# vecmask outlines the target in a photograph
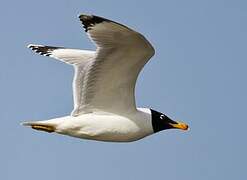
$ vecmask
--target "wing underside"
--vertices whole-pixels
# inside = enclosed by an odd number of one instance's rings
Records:
[[[96,16],[84,15],[80,15],[79,17],[83,25],[85,30],[90,38],[96,45],[97,47],[95,59],[89,65],[88,69],[85,73],[85,76],[83,84],[81,108],[79,112],[96,111],[103,110],[101,111],[116,112],[123,112],[136,110],[135,99],[134,95],[136,79],[142,68],[154,53],[154,50],[152,46],[145,38],[145,37],[125,26],[107,19]]]
[[[144,36],[137,32],[136,32],[125,26],[110,20],[96,16],[90,15],[80,15],[79,17],[83,25],[85,31],[96,46],[96,51],[92,51],[75,49],[69,49],[62,47],[35,45],[32,44],[27,47],[42,55],[52,57],[74,66],[75,70],[75,74],[73,83],[74,105],[74,109],[71,114],[73,116],[77,116],[84,113],[102,111],[117,113],[133,111],[136,109],[134,93],[136,80],[140,71],[143,67],[154,54],[154,49]]]

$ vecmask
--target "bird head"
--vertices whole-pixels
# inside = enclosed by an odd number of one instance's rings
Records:
[[[188,130],[189,126],[186,124],[182,122],[177,122],[171,119],[167,116],[164,114],[157,111],[151,109],[152,119],[152,124],[154,132],[158,132],[162,130],[171,129],[175,129]]]

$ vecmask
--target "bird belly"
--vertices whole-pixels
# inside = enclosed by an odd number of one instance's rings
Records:
[[[101,141],[120,142],[129,142],[133,141],[138,140],[150,134],[150,133],[146,131],[136,123],[129,119],[125,117],[113,115],[99,115],[101,116],[93,115],[81,115],[64,123],[56,132],[62,134],[71,136],[84,139],[88,139]]]

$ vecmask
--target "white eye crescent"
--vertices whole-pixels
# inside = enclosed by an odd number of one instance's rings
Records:
[[[161,116],[160,114],[160,119],[164,119],[165,116],[162,114]]]

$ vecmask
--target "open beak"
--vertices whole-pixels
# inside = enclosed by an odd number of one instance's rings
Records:
[[[189,126],[187,124],[180,122],[175,123],[177,124],[173,123],[168,123],[174,128],[184,130],[188,130]]]

